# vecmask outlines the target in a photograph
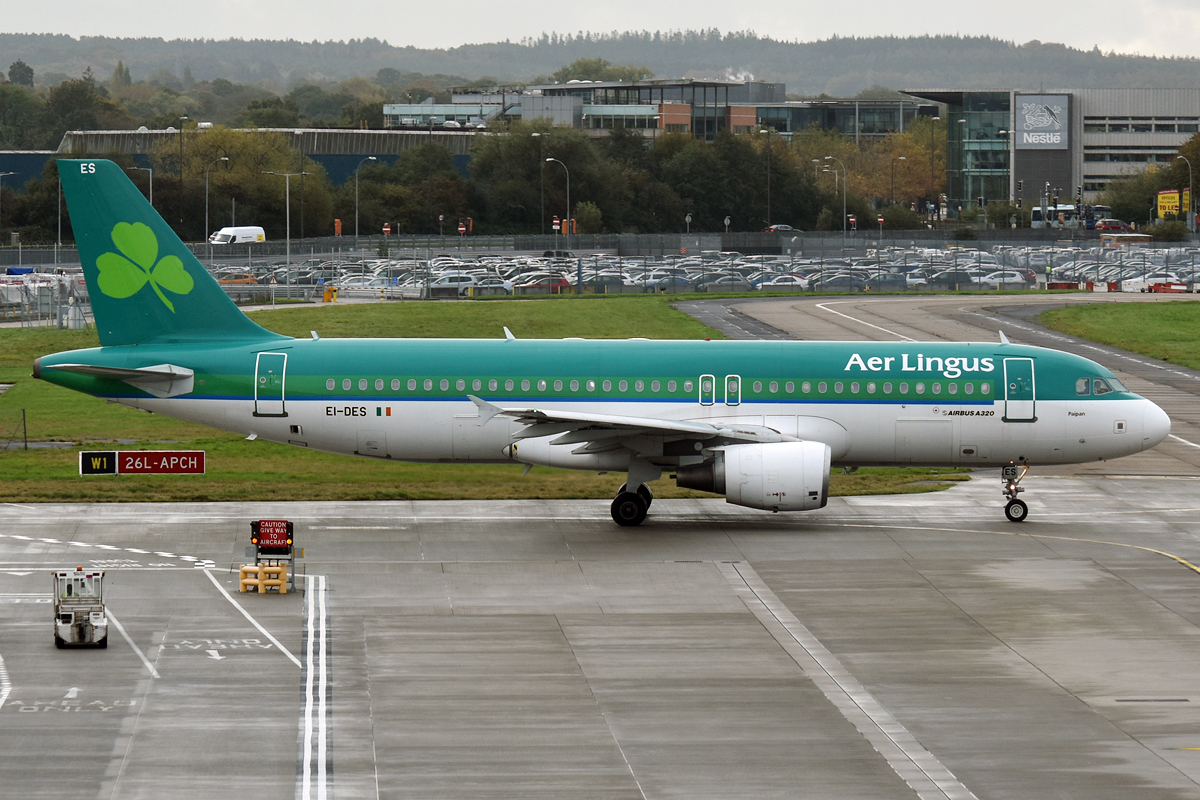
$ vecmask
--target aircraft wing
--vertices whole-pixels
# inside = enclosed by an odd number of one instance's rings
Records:
[[[123,381],[156,397],[165,398],[190,393],[194,385],[194,371],[187,368],[166,364],[134,369],[110,367],[82,364],[54,364],[45,368],[72,372]]]
[[[497,406],[474,396],[469,397],[480,408],[480,426],[497,415],[509,417],[526,426],[513,438],[521,439],[556,436],[551,445],[580,444],[574,453],[592,453],[622,447],[642,451],[636,440],[648,437],[658,441],[677,441],[688,440],[703,441],[712,446],[736,443],[753,443],[791,441],[796,439],[761,426],[715,424],[706,422],[529,408],[506,408]]]

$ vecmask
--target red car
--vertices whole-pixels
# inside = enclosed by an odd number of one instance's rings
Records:
[[[1122,221],[1115,219],[1101,219],[1095,223],[1095,230],[1115,232],[1127,232],[1132,231],[1132,227],[1128,224]]]

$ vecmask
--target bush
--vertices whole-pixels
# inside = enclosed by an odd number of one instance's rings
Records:
[[[955,240],[976,240],[977,236],[975,232],[972,228],[960,227],[955,230],[954,237]]]
[[[1155,241],[1179,242],[1188,240],[1189,233],[1186,223],[1179,221],[1167,221],[1155,226],[1152,230],[1151,235]]]

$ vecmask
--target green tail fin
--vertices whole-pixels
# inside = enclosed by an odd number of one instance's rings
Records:
[[[261,328],[243,314],[165,222],[119,166],[108,160],[60,160],[57,164],[102,346],[151,342],[250,341],[285,338]]]

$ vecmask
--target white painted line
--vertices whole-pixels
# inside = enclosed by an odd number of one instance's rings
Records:
[[[152,663],[147,658],[143,652],[136,644],[116,617],[106,607],[106,614],[109,620],[127,642],[148,670],[153,678],[159,678],[161,677]]]
[[[1200,448],[1200,444],[1197,444],[1183,438],[1174,434],[1168,434],[1169,438],[1173,439],[1186,445],[1196,448]]]
[[[268,631],[239,604],[235,601],[229,593],[217,580],[209,570],[205,569],[204,573],[213,584],[236,609],[258,630],[265,636],[290,660],[298,667],[301,667],[301,662],[292,654]]]
[[[326,575],[308,575],[304,577],[308,582],[305,625],[304,704],[302,725],[301,768],[299,797],[303,800],[326,800],[328,791],[327,758],[327,742],[328,646],[328,634],[326,592]],[[314,776],[314,735],[316,739],[315,772]]]
[[[12,686],[3,657],[0,655],[0,709],[2,709],[11,692]]]
[[[12,503],[3,503],[3,505],[19,508],[24,510],[35,511],[38,509],[20,504]]]
[[[816,307],[828,312],[860,324],[880,331],[903,340],[911,342],[915,342],[916,340],[898,333],[882,327],[829,308],[828,306],[833,304],[833,302],[816,304]],[[839,302],[852,302],[850,301],[836,301]]]
[[[830,651],[784,605],[748,563],[724,563],[717,565],[748,608],[830,701],[860,732],[922,800],[977,800],[976,796],[968,789],[873,697]]]

